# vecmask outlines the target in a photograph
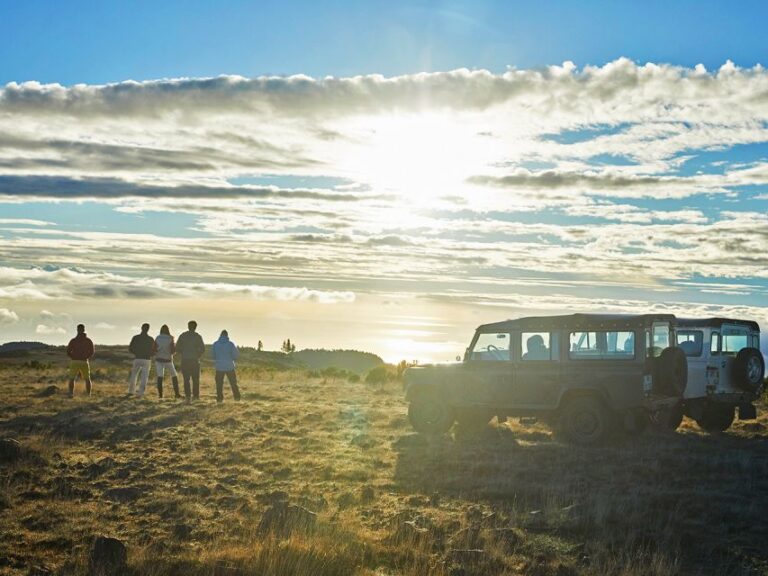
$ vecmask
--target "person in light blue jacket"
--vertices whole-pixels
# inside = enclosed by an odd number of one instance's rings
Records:
[[[219,403],[223,402],[223,393],[224,377],[226,375],[233,393],[234,400],[239,401],[241,397],[237,382],[235,362],[239,355],[239,351],[235,344],[229,338],[227,330],[223,330],[219,338],[212,346],[212,355],[215,362],[215,375],[217,402]]]

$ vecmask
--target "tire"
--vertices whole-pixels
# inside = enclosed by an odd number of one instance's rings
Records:
[[[465,410],[458,410],[456,413],[457,430],[462,436],[469,437],[479,435],[486,429],[493,415],[484,410],[475,410],[467,409]]]
[[[613,418],[610,412],[603,403],[596,396],[578,396],[567,401],[560,413],[558,420],[558,429],[563,438],[572,443],[582,445],[591,445],[599,443],[605,440],[611,431]]]
[[[765,370],[764,360],[761,352],[755,348],[744,348],[738,352],[733,365],[733,370],[734,384],[745,391],[753,393],[759,393],[762,389]]]
[[[678,403],[674,405],[649,413],[649,419],[652,429],[657,432],[664,433],[675,432],[682,422],[684,414],[682,403]]]
[[[735,410],[733,406],[712,403],[708,403],[703,408],[701,416],[696,420],[699,426],[705,431],[711,434],[723,432],[729,428],[733,422],[735,417]]]
[[[682,397],[686,389],[688,376],[688,366],[687,359],[684,352],[680,348],[674,347],[670,347],[663,350],[658,360],[658,370],[659,393],[666,396]]]
[[[644,409],[632,411],[626,414],[623,419],[623,432],[631,436],[637,436],[642,435],[651,423],[648,413]]]
[[[423,395],[415,398],[410,402],[408,410],[408,417],[414,429],[420,433],[433,435],[446,433],[452,427],[454,420],[454,415],[453,411],[446,403],[434,396],[430,395]]]

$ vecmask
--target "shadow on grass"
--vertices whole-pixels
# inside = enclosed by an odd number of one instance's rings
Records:
[[[768,498],[768,441],[764,438],[747,438],[729,435],[714,437],[695,434],[645,435],[608,446],[584,448],[547,440],[535,442],[523,440],[507,427],[491,428],[475,439],[429,438],[414,434],[403,436],[393,444],[397,455],[395,482],[402,490],[444,494],[461,500],[484,503],[533,530],[552,533],[589,545],[594,555],[618,555],[631,548],[665,553],[680,560],[682,567],[699,573],[734,574],[762,573],[768,566],[768,554],[764,534],[768,534],[768,518],[762,505]]]
[[[0,433],[18,435],[38,433],[68,440],[91,440],[104,439],[111,442],[117,442],[155,431],[176,426],[186,419],[193,419],[195,414],[180,403],[169,406],[145,400],[138,400],[130,398],[112,397],[103,400],[87,401],[74,400],[72,406],[66,408],[64,402],[50,406],[52,410],[62,407],[58,412],[27,414],[14,417],[0,422]]]

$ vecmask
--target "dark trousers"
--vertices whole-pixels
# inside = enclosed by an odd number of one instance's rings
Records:
[[[201,373],[199,360],[195,359],[182,359],[181,364],[181,368],[183,379],[185,397],[189,400],[191,396],[199,400],[200,380],[200,375]],[[190,381],[191,380],[192,386],[190,390]]]
[[[236,400],[240,400],[240,391],[237,384],[236,372],[234,370],[230,371],[216,371],[215,378],[216,386],[217,402],[223,402],[223,394],[224,376],[226,375],[230,385],[234,399]]]

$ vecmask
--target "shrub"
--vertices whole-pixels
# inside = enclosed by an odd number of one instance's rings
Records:
[[[365,378],[366,383],[373,384],[383,384],[390,381],[394,379],[394,376],[390,370],[386,365],[382,365],[372,369],[368,373]]]

